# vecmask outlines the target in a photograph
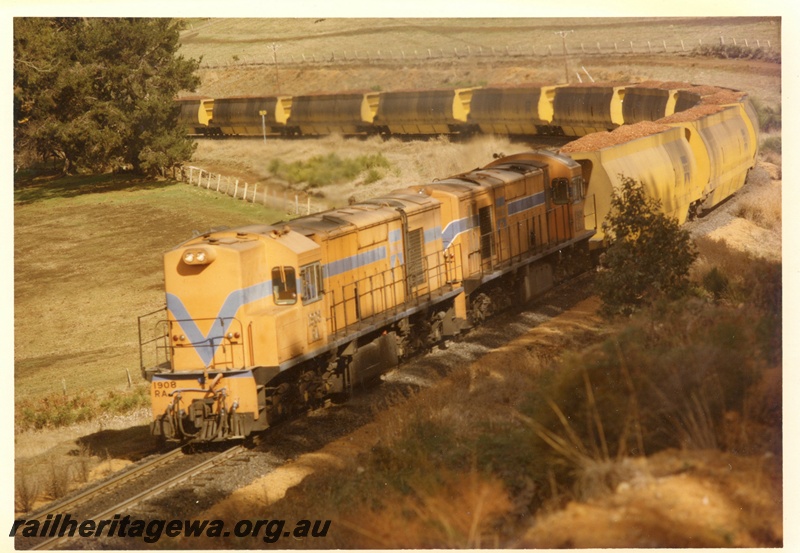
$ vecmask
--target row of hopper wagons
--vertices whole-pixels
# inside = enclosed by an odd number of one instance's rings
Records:
[[[595,218],[601,222],[610,208],[611,194],[623,175],[641,182],[650,195],[660,200],[664,212],[682,222],[717,205],[744,185],[748,171],[754,166],[758,150],[758,117],[746,93],[730,89],[689,83],[649,81],[635,84],[593,83],[546,86],[532,85],[382,92],[353,92],[291,96],[244,96],[214,99],[197,97],[179,99],[182,120],[190,134],[200,136],[282,137],[340,135],[350,136],[378,134],[392,136],[459,135],[481,133],[514,136],[557,136],[577,138],[557,151],[571,157],[583,166],[583,177],[597,202]],[[602,240],[603,232],[598,232],[594,240]]]
[[[296,96],[243,96],[216,98],[186,97],[177,100],[181,107],[181,123],[186,125],[189,135],[216,137],[285,137],[339,134],[347,136],[377,134],[387,136],[468,135],[478,133],[528,136],[539,135],[577,137],[644,121],[655,121],[698,105],[710,91],[724,93],[725,89],[680,83],[645,82],[636,84],[593,83],[549,86],[528,85],[378,92],[350,92],[311,94]]]

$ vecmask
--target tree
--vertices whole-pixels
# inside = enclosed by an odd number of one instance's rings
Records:
[[[178,125],[179,110],[174,100],[180,90],[194,91],[200,81],[195,72],[199,66],[198,61],[176,55],[182,22],[170,19],[72,18],[15,18],[14,23],[14,127],[15,161],[19,168],[44,157],[55,157],[61,160],[64,174],[79,170],[103,171],[113,169],[130,168],[138,172],[155,173],[158,169],[190,158],[195,147]]]
[[[680,228],[676,220],[668,217],[662,212],[659,201],[647,195],[641,184],[629,178],[622,177],[621,186],[612,193],[611,209],[602,227],[612,241],[603,257],[603,261],[596,283],[606,313],[629,314],[646,301],[661,298],[675,298],[687,292],[689,287],[688,272],[697,255],[695,248],[687,231]]]

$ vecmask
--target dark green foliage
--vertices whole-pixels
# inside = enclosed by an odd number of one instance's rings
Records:
[[[612,241],[605,254],[602,269],[598,275],[596,285],[607,314],[630,314],[644,303],[660,298],[678,298],[688,290],[688,271],[697,256],[688,232],[680,228],[676,221],[667,217],[661,212],[659,202],[646,194],[641,184],[629,178],[623,178],[621,185],[612,195],[610,212],[602,226]]]
[[[781,55],[780,53],[758,47],[754,48],[735,44],[720,44],[716,45],[703,45],[699,46],[693,50],[693,55],[726,59],[736,59],[759,60],[767,61],[775,63],[781,63]]]
[[[40,158],[54,157],[61,161],[63,173],[85,170],[98,172],[110,170],[131,169],[136,172],[155,174],[159,169],[190,158],[194,147],[177,124],[178,109],[173,101],[180,90],[194,90],[200,82],[195,73],[199,62],[176,56],[182,23],[171,19],[99,18],[83,19],[61,18],[17,18],[14,22],[14,113],[15,161],[17,168],[29,166]]]
[[[703,287],[713,295],[715,299],[720,299],[727,290],[729,285],[729,280],[717,267],[713,267],[710,271],[703,276]]]

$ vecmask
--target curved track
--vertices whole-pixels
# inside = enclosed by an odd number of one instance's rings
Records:
[[[46,509],[38,512],[26,520],[44,521],[49,516],[66,513],[74,513],[75,507],[106,497],[109,493],[155,472],[185,456],[181,448],[176,448],[91,487],[68,499],[48,505]],[[201,473],[242,453],[246,448],[242,445],[236,445],[173,475],[149,484],[144,489],[109,507],[98,508],[92,515],[83,517],[79,520],[106,520],[121,512],[126,512],[136,505],[149,499]],[[54,536],[41,542],[39,538],[21,538],[21,530],[17,530],[17,548],[40,550],[54,549],[73,540],[76,536]]]

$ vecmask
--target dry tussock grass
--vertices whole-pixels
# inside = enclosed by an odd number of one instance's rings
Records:
[[[439,473],[439,484],[433,489],[418,489],[412,484],[411,493],[402,495],[393,492],[383,499],[384,507],[378,511],[363,505],[340,522],[352,536],[348,547],[359,548],[461,548],[500,547],[501,537],[495,524],[508,513],[511,503],[503,484],[499,479],[480,474],[476,471],[460,472],[446,470]]]
[[[765,229],[780,232],[782,223],[782,196],[780,187],[775,187],[771,194],[749,195],[744,197],[740,201],[735,212],[737,216],[752,222],[756,225]]]

